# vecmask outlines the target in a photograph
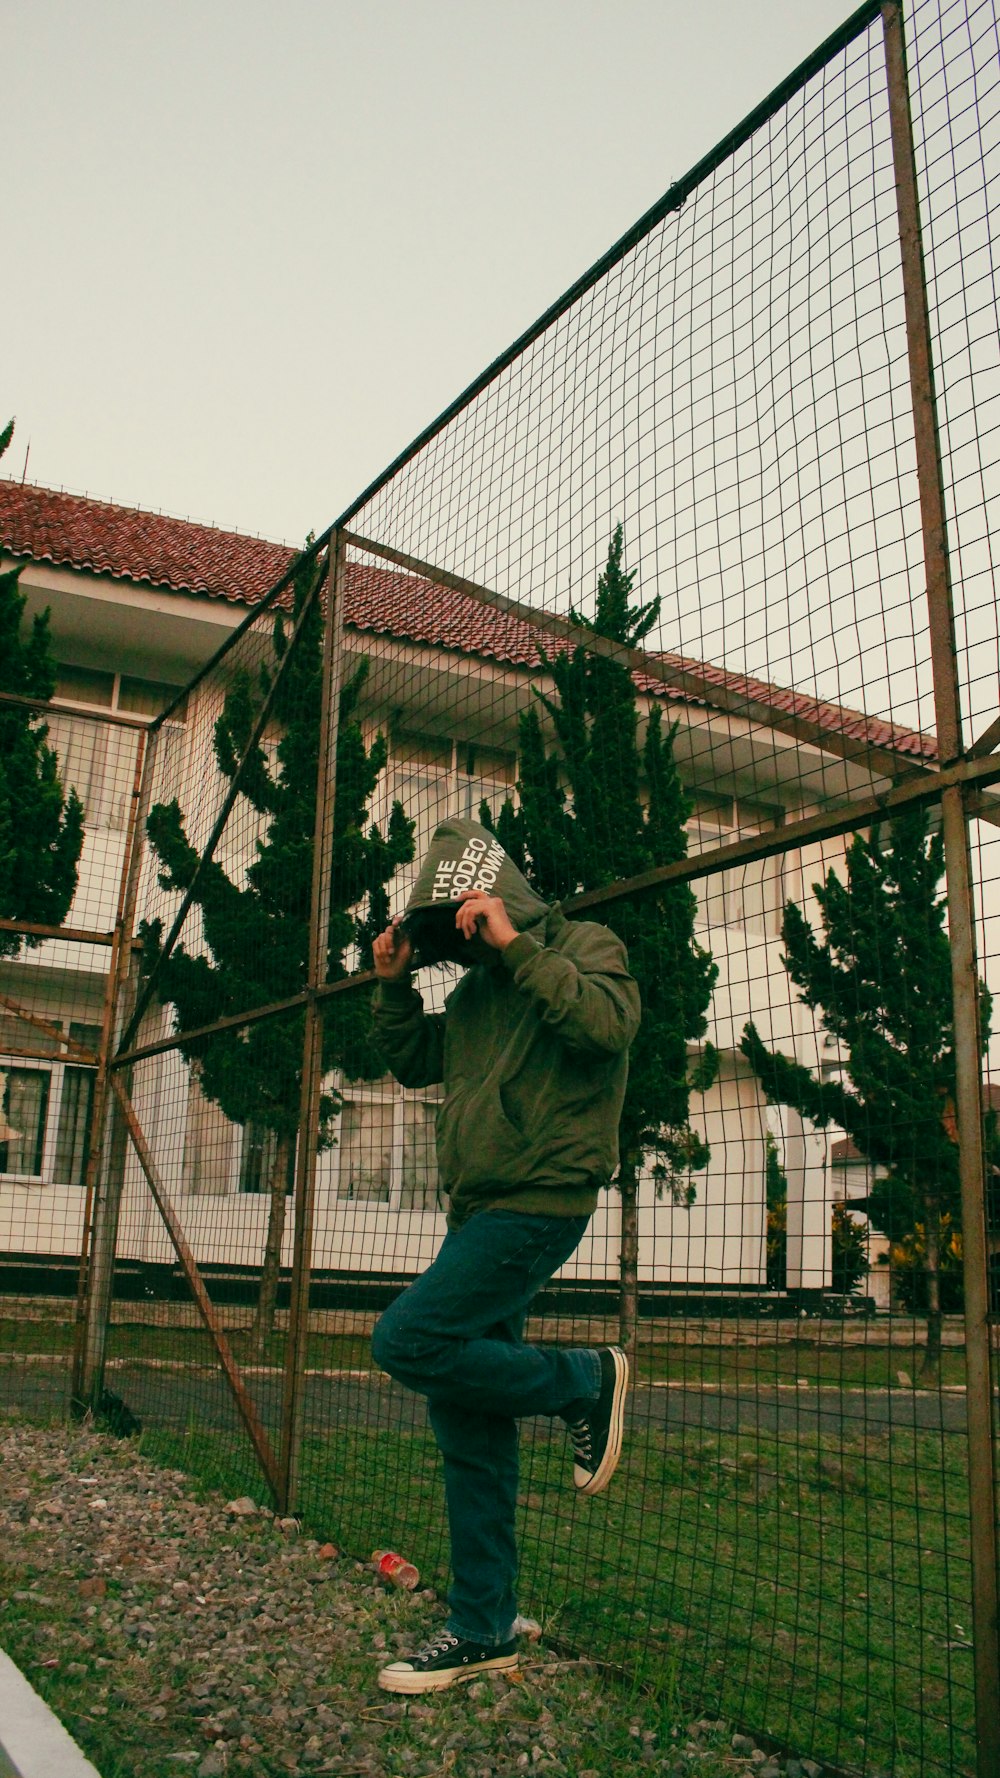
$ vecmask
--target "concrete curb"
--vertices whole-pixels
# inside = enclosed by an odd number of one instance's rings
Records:
[[[63,1726],[9,1657],[0,1649],[0,1778],[101,1778],[96,1768],[84,1755]]]

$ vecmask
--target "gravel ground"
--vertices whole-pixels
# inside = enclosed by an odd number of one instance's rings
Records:
[[[605,1778],[632,1770],[674,1778],[821,1778],[812,1761],[778,1761],[721,1723],[673,1718],[651,1699],[634,1695],[591,1662],[563,1660],[539,1643],[526,1644],[519,1682],[496,1676],[419,1700],[394,1699],[377,1688],[377,1669],[440,1628],[444,1612],[433,1594],[389,1590],[371,1571],[248,1502],[225,1502],[180,1472],[154,1466],[128,1441],[119,1442],[85,1427],[0,1421],[0,1640],[106,1778],[160,1778],[189,1772],[199,1778],[325,1773],[351,1778],[518,1778],[527,1771],[557,1778]]]

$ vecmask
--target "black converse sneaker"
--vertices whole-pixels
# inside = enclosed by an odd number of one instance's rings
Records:
[[[378,1673],[378,1685],[387,1691],[410,1694],[442,1689],[473,1678],[480,1673],[490,1671],[510,1671],[518,1667],[517,1644],[515,1638],[501,1645],[487,1645],[459,1638],[444,1630],[437,1639],[424,1646],[408,1659],[392,1662]]]
[[[619,1462],[622,1443],[624,1402],[629,1380],[629,1365],[625,1352],[616,1346],[599,1351],[602,1377],[601,1391],[597,1401],[567,1421],[574,1453],[574,1483],[580,1494],[593,1495],[605,1490]]]

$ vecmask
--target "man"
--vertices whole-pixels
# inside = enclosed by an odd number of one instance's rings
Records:
[[[375,1327],[372,1350],[379,1367],[427,1398],[430,1421],[443,1458],[453,1573],[448,1624],[437,1640],[379,1673],[382,1688],[407,1694],[440,1689],[484,1671],[516,1668],[516,1515],[519,1417],[539,1414],[562,1417],[571,1429],[576,1487],[589,1496],[605,1489],[619,1460],[628,1364],[619,1348],[562,1350],[524,1345],[522,1329],[531,1298],[573,1253],[618,1162],[617,1134],[627,1074],[627,1051],[639,1022],[639,996],[622,943],[603,925],[571,921],[539,898],[492,835],[472,821],[455,819],[438,826],[403,920],[390,926],[375,943],[375,1013],[380,1042],[395,1077],[407,1088],[445,1082],[436,1131],[440,1181],[449,1199],[448,1232],[432,1267],[394,1301]],[[446,960],[467,968],[441,1014],[427,1013],[412,983],[412,968]]]

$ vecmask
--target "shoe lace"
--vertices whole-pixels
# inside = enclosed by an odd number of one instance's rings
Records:
[[[429,1660],[458,1646],[459,1639],[449,1632],[443,1632],[437,1639],[422,1646],[416,1653],[415,1660]]]
[[[592,1442],[592,1428],[589,1420],[585,1418],[567,1424],[575,1459],[585,1466],[591,1462],[593,1449]]]

